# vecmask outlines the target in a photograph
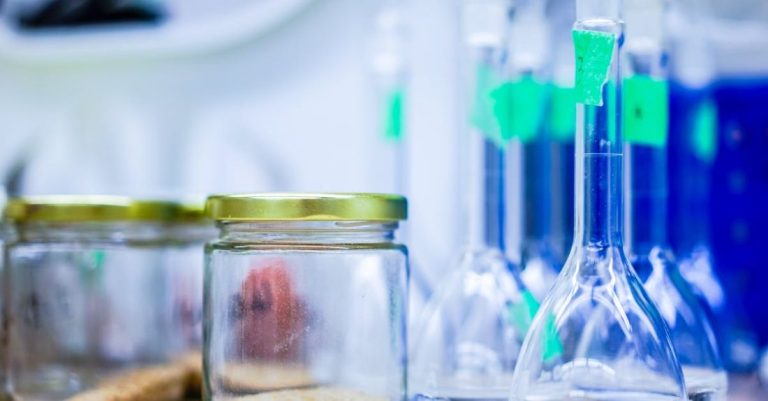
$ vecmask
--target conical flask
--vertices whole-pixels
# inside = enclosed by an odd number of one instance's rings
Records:
[[[623,132],[626,143],[626,164],[628,175],[626,216],[630,226],[626,233],[626,247],[632,264],[669,328],[674,348],[681,366],[690,400],[726,400],[727,376],[722,366],[711,324],[701,304],[682,275],[668,242],[667,207],[669,190],[667,172],[668,100],[668,75],[665,63],[665,37],[664,32],[665,2],[661,0],[624,0],[624,18],[627,27],[623,58],[624,63],[623,82]]]
[[[511,377],[525,333],[538,306],[532,295],[522,285],[517,268],[508,261],[503,253],[504,189],[503,170],[508,140],[499,129],[497,114],[498,89],[502,83],[501,69],[509,3],[505,0],[466,0],[461,3],[463,39],[468,55],[462,63],[467,70],[462,86],[469,96],[468,127],[463,148],[464,158],[467,231],[466,243],[459,256],[458,263],[427,305],[421,327],[411,349],[409,390],[415,400],[505,400],[508,396]]]
[[[618,96],[620,83],[619,50],[624,39],[619,0],[577,0],[577,20],[573,32],[576,61],[577,132],[576,139],[576,205],[575,240],[569,257],[551,292],[544,300],[528,332],[513,377],[510,401],[581,400],[685,400],[685,387],[681,370],[674,352],[668,329],[623,252],[623,216],[622,212],[623,156]]]

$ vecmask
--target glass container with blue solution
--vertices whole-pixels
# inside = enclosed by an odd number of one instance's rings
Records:
[[[626,216],[629,226],[626,232],[626,246],[632,265],[644,283],[645,288],[670,329],[673,344],[683,371],[689,400],[725,400],[727,377],[720,360],[711,324],[699,301],[681,274],[668,240],[667,205],[669,188],[667,180],[668,92],[664,22],[666,9],[664,1],[624,0],[624,18],[627,27],[623,58],[623,133],[626,141],[627,201]]]
[[[522,174],[508,174],[508,180],[522,179],[522,191],[507,191],[510,196],[522,197],[523,224],[521,250],[522,280],[538,300],[542,299],[553,285],[563,261],[554,233],[553,218],[555,207],[554,198],[555,186],[553,160],[555,143],[548,133],[544,124],[549,93],[550,58],[549,31],[545,13],[545,2],[532,0],[517,1],[511,17],[511,31],[507,63],[510,79],[501,88],[501,98],[507,102],[499,119],[502,131],[506,131],[506,136],[520,141],[522,145]],[[507,156],[512,164],[519,155],[510,151]],[[519,219],[508,219],[511,224],[519,223]]]
[[[669,330],[625,255],[623,245],[623,149],[619,101],[620,73],[619,53],[623,39],[620,0],[577,0],[577,20],[572,33],[576,57],[576,97],[577,101],[575,239],[570,255],[552,290],[542,303],[525,339],[512,382],[510,401],[610,400],[614,401],[685,400],[685,386],[681,369],[674,352]]]
[[[554,206],[552,217],[553,235],[557,244],[556,253],[561,256],[559,269],[564,263],[573,242],[574,210],[574,167],[576,112],[574,97],[574,53],[571,38],[571,30],[575,15],[575,3],[571,0],[550,0],[547,4],[546,14],[552,37],[550,41],[551,50],[551,78],[552,82],[545,126],[548,134],[553,142],[551,161],[552,179],[552,199]]]
[[[409,389],[414,400],[505,400],[509,393],[511,376],[527,329],[538,305],[534,297],[526,290],[519,277],[518,267],[508,261],[502,250],[504,226],[504,167],[507,139],[502,136],[496,116],[495,94],[503,81],[501,74],[510,2],[505,0],[484,1],[466,0],[461,3],[463,41],[470,58],[461,62],[468,70],[462,86],[471,100],[464,146],[464,179],[467,227],[466,243],[459,256],[457,263],[427,306],[421,328],[411,349]]]
[[[408,160],[406,128],[406,106],[408,70],[408,61],[406,56],[407,30],[408,30],[405,0],[377,0],[373,16],[371,39],[372,54],[371,67],[376,87],[378,117],[377,121],[381,135],[376,141],[370,141],[374,145],[370,152],[385,160],[380,163],[376,162],[370,163],[369,167],[373,169],[371,176],[383,181],[382,186],[374,189],[379,192],[406,195],[408,184]],[[414,328],[432,291],[431,281],[421,262],[417,252],[411,249],[409,268],[409,328]],[[408,243],[409,238],[406,224],[398,232],[400,243]]]

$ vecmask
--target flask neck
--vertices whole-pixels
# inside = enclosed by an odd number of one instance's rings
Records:
[[[504,244],[505,198],[504,174],[505,170],[506,141],[500,132],[493,100],[496,89],[502,84],[501,63],[501,48],[489,46],[470,46],[465,74],[466,90],[464,98],[470,99],[465,116],[467,129],[465,134],[462,148],[465,178],[464,189],[467,225],[467,245],[472,248],[491,248],[502,249]]]
[[[668,199],[667,162],[666,147],[653,147],[637,145],[631,145],[626,148],[629,168],[627,176],[629,182],[627,186],[628,192],[628,214],[629,227],[626,237],[628,248],[635,254],[646,254],[656,246],[668,247],[667,224],[667,203]]]
[[[575,30],[590,30],[613,34],[616,38],[606,82],[602,88],[602,105],[593,105],[580,102],[577,107],[576,156],[575,163],[576,175],[575,246],[594,248],[622,247],[623,241],[623,145],[620,126],[621,116],[619,97],[621,83],[619,52],[622,39],[621,23],[617,21],[608,22],[601,20],[594,25],[578,21]]]

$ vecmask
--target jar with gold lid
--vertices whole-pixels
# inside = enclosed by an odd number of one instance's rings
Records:
[[[394,241],[398,223],[406,218],[406,200],[398,196],[371,194],[259,194],[209,197],[206,207],[208,216],[217,222],[220,237],[206,246],[205,295],[205,400],[212,400],[401,400],[405,399],[406,361],[406,339],[407,249]]]

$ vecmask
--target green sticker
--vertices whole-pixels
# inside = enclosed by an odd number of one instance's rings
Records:
[[[550,314],[547,318],[545,325],[543,342],[542,357],[543,361],[547,362],[560,357],[563,353],[563,349],[562,344],[558,335],[554,315]]]
[[[511,323],[520,335],[521,339],[524,338],[540,305],[529,291],[525,291],[521,294],[522,298],[522,302],[515,304],[511,304],[509,307],[509,316]]]
[[[403,114],[404,92],[401,88],[397,88],[390,93],[387,99],[386,108],[386,114],[384,131],[386,139],[397,142],[401,140],[403,136]]]
[[[607,81],[613,56],[616,39],[615,35],[610,33],[587,30],[574,30],[572,34],[576,58],[576,68],[575,83],[576,101],[587,105],[598,106],[603,106],[602,91],[603,87]]]
[[[552,88],[549,121],[549,130],[555,139],[564,142],[569,142],[574,140],[576,117],[576,109],[575,92],[574,88],[555,85]]]
[[[717,151],[717,110],[715,104],[711,100],[707,100],[700,105],[694,116],[692,138],[692,147],[694,154],[702,160],[709,163],[714,161]]]
[[[623,98],[623,129],[624,139],[629,143],[659,147],[666,146],[668,132],[668,114],[669,110],[668,97],[668,84],[666,80],[660,80],[644,75],[637,75],[624,80]]]
[[[514,81],[504,83],[492,92],[494,112],[498,122],[502,138],[506,141],[515,137],[526,143],[534,139],[540,131],[545,114],[545,103],[547,95],[547,86],[530,76],[526,76]]]
[[[481,132],[487,138],[502,146],[507,142],[502,135],[494,112],[495,108],[494,104],[495,100],[493,94],[499,86],[501,80],[496,72],[489,65],[479,65],[476,72],[474,97],[470,119],[473,127]]]

